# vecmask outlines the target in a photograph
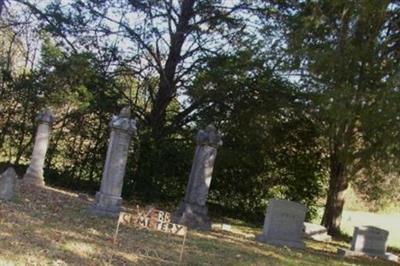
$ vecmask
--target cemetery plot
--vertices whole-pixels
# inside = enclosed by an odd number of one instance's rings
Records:
[[[137,207],[137,211],[133,213],[123,212],[120,213],[116,229],[113,240],[114,245],[117,243],[118,235],[121,225],[131,225],[140,228],[156,231],[160,231],[165,233],[169,235],[173,235],[178,236],[183,238],[181,244],[178,263],[182,263],[183,254],[187,236],[187,227],[183,225],[177,224],[171,222],[171,213],[156,209],[151,209],[146,212],[141,210]],[[149,256],[158,259],[163,260],[167,260],[160,257],[156,251],[147,249],[144,254],[140,248],[135,252],[140,255]]]

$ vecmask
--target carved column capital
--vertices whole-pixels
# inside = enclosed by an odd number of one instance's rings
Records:
[[[213,125],[209,125],[203,130],[204,129],[198,131],[196,138],[197,145],[204,145],[211,146],[217,148],[217,147],[222,145],[222,139],[216,129]]]
[[[37,122],[42,123],[46,123],[50,125],[52,125],[54,121],[54,118],[50,110],[48,108],[37,115],[36,120]]]
[[[124,107],[118,116],[114,115],[111,120],[110,124],[110,128],[114,129],[118,129],[124,131],[126,131],[131,134],[135,134],[137,130],[136,124],[135,120],[130,118],[130,108],[128,107]]]

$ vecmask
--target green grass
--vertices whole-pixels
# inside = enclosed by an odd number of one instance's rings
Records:
[[[357,210],[350,210],[348,209],[343,212],[342,216],[341,229],[344,235],[350,237],[353,235],[354,227],[357,226],[373,226],[381,228],[389,231],[388,246],[395,249],[400,250],[400,212],[386,213],[381,212],[377,213],[370,212]],[[318,216],[311,222],[316,223],[320,223],[323,212],[323,208],[318,208]]]
[[[400,249],[400,213],[390,214],[373,213],[358,211],[353,211],[345,210],[343,214],[342,221],[342,228],[343,232],[351,236],[353,234],[354,226],[365,225],[370,225],[378,227],[389,231],[389,238],[388,242],[389,246],[395,247]]]
[[[51,188],[36,189],[22,186],[18,199],[12,202],[0,202],[0,265],[166,265],[171,264],[178,259],[181,238],[167,235],[161,232],[156,232],[124,226],[121,229],[117,246],[112,244],[112,238],[117,220],[95,217],[91,216],[87,210],[92,203],[91,199],[80,198],[77,194]],[[382,260],[369,258],[340,259],[335,254],[338,247],[348,247],[348,242],[334,241],[330,243],[306,242],[307,249],[301,251],[287,248],[280,248],[262,244],[254,241],[255,235],[261,232],[261,228],[252,227],[239,220],[223,219],[218,222],[230,223],[233,227],[230,232],[219,230],[217,224],[211,232],[205,233],[193,231],[189,232],[183,260],[183,265],[367,265],[393,265]],[[126,205],[126,209],[134,206]]]

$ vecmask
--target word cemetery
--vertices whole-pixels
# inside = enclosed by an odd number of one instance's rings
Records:
[[[121,224],[126,225],[132,225],[141,228],[145,228],[149,230],[161,231],[168,234],[175,235],[183,237],[179,258],[179,264],[182,261],[184,248],[186,241],[188,228],[184,225],[176,224],[171,222],[171,213],[151,208],[147,213],[141,212],[138,207],[138,211],[136,213],[120,212],[120,213],[113,241],[115,245],[116,244],[120,226]]]
[[[183,236],[187,233],[187,227],[179,224],[171,223],[170,214],[166,212],[154,210],[150,215],[136,215],[125,212],[121,212],[119,219],[119,224],[131,225],[135,225],[141,227],[164,232],[176,235]]]

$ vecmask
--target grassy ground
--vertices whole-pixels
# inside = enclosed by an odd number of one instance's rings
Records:
[[[160,265],[175,264],[170,262],[178,259],[181,238],[169,236],[160,232],[153,232],[123,226],[121,229],[118,244],[114,246],[112,241],[116,220],[94,217],[86,211],[92,200],[77,195],[77,194],[51,188],[38,189],[22,186],[18,198],[12,202],[0,202],[0,265]],[[216,225],[212,232],[206,233],[190,231],[183,259],[183,265],[393,265],[393,263],[371,258],[341,259],[335,256],[337,247],[348,247],[346,242],[335,241],[329,244],[306,241],[307,249],[303,251],[274,247],[254,242],[254,235],[260,233],[260,228],[250,227],[238,220],[226,220],[222,222],[232,224],[232,232],[218,230]]]
[[[389,245],[400,249],[400,213],[392,214],[380,214],[358,211],[351,211],[345,210],[343,214],[342,223],[342,229],[347,235],[352,235],[355,226],[364,225],[370,225],[378,227],[390,231],[388,243]]]
[[[343,233],[349,237],[353,235],[354,227],[357,226],[375,226],[389,231],[388,245],[393,248],[400,250],[400,211],[396,211],[391,213],[376,213],[357,210],[353,210],[345,209],[343,213],[342,218],[341,229]],[[320,208],[318,211],[318,216],[311,222],[316,223],[320,223],[324,209]]]

